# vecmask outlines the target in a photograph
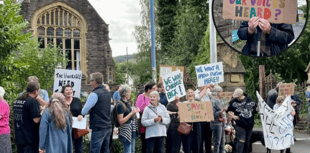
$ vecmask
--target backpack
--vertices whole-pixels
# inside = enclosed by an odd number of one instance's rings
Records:
[[[125,104],[120,99],[116,104],[112,111],[111,117],[112,115],[112,119],[111,122],[112,120],[112,125],[115,125],[115,127],[119,127],[120,125],[118,121],[118,119],[117,115],[118,115],[117,111],[117,107],[119,104],[122,105],[124,112],[128,111],[127,110],[127,108]]]

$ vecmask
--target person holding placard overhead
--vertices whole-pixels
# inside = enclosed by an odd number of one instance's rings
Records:
[[[181,139],[183,147],[183,151],[186,153],[191,153],[192,151],[195,153],[199,153],[201,148],[200,149],[202,142],[201,144],[202,139],[202,135],[201,124],[200,122],[196,122],[192,123],[187,123],[185,124],[190,124],[192,127],[192,129],[189,134],[185,135],[186,134],[181,134]],[[188,89],[186,95],[186,99],[188,100],[183,102],[183,103],[187,103],[198,102],[196,101],[195,100],[195,95],[194,90],[190,89]]]
[[[292,25],[288,24],[270,24],[270,22],[263,18],[257,17],[253,17],[248,21],[243,21],[241,24],[237,34],[241,40],[247,40],[246,45],[242,48],[242,53],[247,54],[245,55],[257,56],[257,48],[258,40],[260,40],[260,52],[259,50],[260,55],[258,56],[269,56],[277,54],[284,50],[288,48],[288,44],[290,44],[294,39],[294,34],[293,30]],[[260,32],[257,31],[261,31],[260,35]]]
[[[258,109],[257,104],[253,102],[251,98],[245,94],[241,88],[237,88],[234,92],[232,101],[229,104],[228,110],[228,114],[231,118],[235,120],[236,124],[237,140],[236,149],[237,153],[247,153],[249,149],[249,144],[251,135],[254,125],[254,114],[257,113]]]
[[[73,117],[77,117],[78,119],[78,121],[80,121],[84,118],[83,117],[81,113],[82,109],[82,104],[79,98],[73,97],[73,93],[72,86],[68,84],[64,86],[63,85],[61,92],[64,95],[65,99],[65,103],[68,107]],[[72,131],[72,135],[74,147],[75,149],[75,153],[83,153],[83,137],[78,138],[74,138],[74,133],[73,135],[74,128]]]
[[[166,108],[166,107],[159,102],[160,96],[159,98],[159,93],[156,91],[152,91],[150,94],[150,105],[146,107],[145,108],[143,115],[142,114],[141,124],[146,127],[146,133],[145,137],[146,141],[146,152],[149,153],[153,153],[156,147],[157,152],[160,153],[164,153],[164,149],[165,137],[167,137],[167,126],[170,122],[170,117]]]
[[[57,93],[53,94],[48,106],[48,107],[43,113],[41,120],[39,133],[40,137],[39,146],[39,153],[71,153],[73,152],[71,132],[72,130],[72,119],[70,111],[66,103],[65,102],[65,97],[60,93]]]

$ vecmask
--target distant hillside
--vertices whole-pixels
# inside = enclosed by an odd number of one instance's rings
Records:
[[[112,58],[116,61],[114,62],[120,63],[127,62],[127,56],[126,55],[123,55],[114,57]],[[134,60],[134,58],[135,54],[128,54],[128,61],[133,62]]]

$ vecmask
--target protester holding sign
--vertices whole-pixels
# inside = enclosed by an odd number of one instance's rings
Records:
[[[178,108],[178,104],[180,101],[180,100],[179,96],[176,96],[175,100],[171,102],[167,105],[167,109],[171,119],[171,122],[168,129],[167,134],[167,141],[166,145],[167,153],[179,153],[181,145],[181,136],[177,130],[180,123],[180,119],[178,113],[179,109]]]
[[[150,93],[157,90],[157,87],[155,83],[147,83],[144,88],[144,90],[145,92],[141,94],[137,97],[136,104],[136,108],[137,106],[140,110],[140,116],[142,116],[143,112],[146,106],[147,107],[150,103]],[[146,128],[141,125],[141,127],[138,127],[141,135],[142,147],[142,153],[146,153],[146,145],[145,134],[145,130]]]
[[[146,107],[141,120],[142,125],[146,127],[146,137],[145,135],[147,149],[146,150],[148,153],[152,153],[156,147],[158,153],[164,153],[164,146],[165,138],[167,135],[167,126],[170,122],[170,117],[165,106],[159,103],[159,99],[160,99],[158,91],[154,91],[150,93],[150,97],[151,101],[150,100],[150,105]]]
[[[134,115],[140,111],[138,107],[132,110],[129,102],[128,101],[131,97],[131,88],[127,85],[122,85],[121,87],[120,85],[119,93],[121,98],[116,104],[116,106],[117,118],[120,125],[119,130],[119,137],[123,144],[124,148],[124,153],[134,153],[135,151],[135,139],[137,138],[138,134],[138,128],[136,124],[136,122],[134,118]]]
[[[39,148],[39,123],[41,118],[40,105],[40,103],[36,100],[37,96],[38,98],[40,86],[37,82],[29,82],[26,88],[26,92],[23,93],[21,97],[16,100],[13,104],[14,116],[14,123],[15,141],[17,145],[18,151],[19,152],[32,152],[37,153]]]
[[[214,117],[214,121],[211,122],[211,128],[213,132],[214,146],[214,153],[223,153],[224,151],[224,142],[223,125],[223,113],[227,110],[227,106],[224,106],[224,104],[222,100],[221,99],[221,94],[223,90],[220,86],[215,86],[212,93],[212,102]]]
[[[72,141],[72,134],[71,136],[72,128],[72,118],[70,114],[70,111],[67,104],[65,102],[65,97],[60,93],[55,93],[57,94],[53,94],[50,102],[48,107],[44,112],[42,116],[40,127],[39,153],[45,153],[43,152],[50,153],[58,152],[61,153],[71,153],[73,152]]]
[[[280,106],[281,106],[284,101],[284,97],[282,96],[278,96],[280,97],[277,97],[276,101],[276,105],[274,105],[273,109],[274,111],[278,110]],[[293,115],[294,117],[296,113],[295,110],[293,110],[289,113],[291,114],[288,114],[289,118],[293,121],[294,119]],[[290,153],[290,148],[287,148],[286,151],[286,153]],[[281,153],[285,152],[283,151],[285,150],[281,150]],[[294,103],[293,101],[292,103]]]
[[[192,129],[191,132],[187,135],[182,134],[181,137],[183,147],[183,151],[186,153],[191,153],[192,150],[195,153],[199,153],[200,151],[202,136],[201,131],[201,124],[200,122],[197,122],[193,123],[186,123],[192,125]],[[195,102],[195,94],[193,90],[192,89],[188,89],[186,95],[187,101],[182,102],[184,103],[188,103],[197,102],[196,100]]]
[[[230,102],[228,110],[227,110],[229,115],[236,121],[236,124],[237,140],[238,138],[236,150],[237,152],[238,153],[248,152],[250,139],[253,127],[254,127],[254,114],[257,113],[257,105],[255,102],[254,103],[250,97],[243,93],[243,89],[237,88],[234,92],[233,97],[234,99]]]
[[[288,24],[270,24],[270,22],[263,18],[259,17],[253,17],[248,21],[244,21],[242,22],[238,31],[238,35],[241,40],[247,40],[246,44],[243,48],[241,52],[247,55],[257,56],[257,47],[258,37],[262,38],[261,39],[260,44],[260,51],[261,55],[265,56],[269,56],[277,54],[286,49],[287,49],[288,45],[288,44],[292,42],[294,38],[294,34],[293,30],[292,25]],[[257,34],[257,29],[262,30],[261,35]]]
[[[82,104],[79,98],[73,97],[73,93],[72,86],[68,84],[64,86],[63,85],[61,92],[64,95],[65,99],[65,103],[68,107],[73,117],[78,117],[78,121],[81,121],[83,117],[81,113],[83,106],[82,108]],[[73,144],[75,149],[75,153],[82,153],[83,151],[83,137],[78,138],[74,138],[74,132],[73,134],[74,128],[72,131]]]
[[[281,82],[279,82],[274,89],[272,89],[267,93],[266,102],[269,106],[271,108],[273,108],[276,103],[276,100],[278,96],[279,89],[279,85],[283,83]]]

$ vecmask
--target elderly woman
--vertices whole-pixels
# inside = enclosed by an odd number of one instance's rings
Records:
[[[134,116],[137,112],[138,114],[140,110],[138,107],[132,110],[129,101],[131,97],[131,88],[127,85],[122,85],[119,89],[119,93],[121,98],[117,103],[115,107],[116,107],[118,121],[120,125],[119,130],[119,136],[121,141],[122,141],[124,148],[124,153],[134,153],[135,151],[135,140],[138,134],[138,128],[135,121]]]
[[[223,113],[227,110],[227,106],[224,106],[224,104],[222,100],[219,98],[221,98],[221,94],[223,90],[220,86],[215,86],[212,92],[212,100],[211,100],[213,108],[214,116],[214,121],[211,122],[211,128],[213,132],[214,146],[214,153],[223,153],[224,151],[224,146],[223,127]]]
[[[78,117],[78,120],[81,121],[83,117],[81,113],[83,106],[82,108],[82,104],[79,98],[73,97],[73,90],[71,85],[67,84],[68,85],[63,86],[61,92],[64,96],[65,97],[65,101],[64,101],[67,106],[68,106],[71,113],[73,117]],[[78,138],[74,138],[74,135],[72,131],[73,144],[74,144],[75,153],[83,153],[83,137]]]
[[[136,103],[136,107],[139,107],[140,111],[140,116],[142,116],[143,112],[146,106],[147,107],[150,103],[150,93],[153,91],[157,91],[157,85],[154,83],[147,83],[144,88],[144,93],[140,94],[137,98]],[[142,149],[142,153],[147,153],[146,150],[146,145],[145,134],[145,130],[146,128],[142,126],[140,126],[139,128],[138,126],[141,135]]]
[[[43,113],[41,120],[39,134],[40,138],[39,145],[39,153],[71,153],[73,152],[72,143],[71,130],[72,132],[72,120],[71,116],[70,111],[68,108],[67,104],[65,104],[65,97],[60,93],[55,93],[57,94],[53,94],[48,106],[48,107]]]
[[[177,130],[180,123],[180,121],[178,113],[179,109],[178,108],[178,104],[180,100],[179,96],[176,96],[175,100],[171,102],[167,105],[167,109],[171,119],[171,122],[167,132],[167,144],[166,142],[167,153],[179,153],[181,145],[181,136]]]
[[[181,138],[183,147],[183,151],[186,153],[191,153],[192,150],[194,153],[198,153],[201,146],[201,138],[202,140],[201,133],[201,124],[200,122],[197,122],[193,123],[187,123],[190,124],[193,126],[193,130],[187,135],[183,135],[182,133]],[[182,102],[184,103],[188,103],[197,102],[196,100],[195,102],[195,95],[194,90],[190,89],[188,89],[186,95],[187,101]]]
[[[4,97],[5,91],[3,87],[0,87],[0,145],[0,149],[2,153],[12,153],[12,150],[10,138],[10,132],[9,119],[10,111],[8,103],[5,101],[3,97]]]
[[[159,102],[160,99],[158,91],[154,91],[150,93],[150,105],[146,107],[142,116],[142,122],[141,120],[142,125],[146,127],[146,137],[145,135],[147,149],[146,150],[147,153],[152,153],[156,147],[158,153],[164,153],[164,144],[165,138],[167,135],[167,126],[170,122],[170,118],[167,110],[165,106],[160,103]]]

